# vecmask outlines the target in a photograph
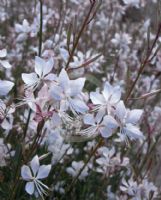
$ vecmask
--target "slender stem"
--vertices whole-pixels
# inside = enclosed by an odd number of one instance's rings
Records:
[[[42,0],[39,0],[40,4],[40,22],[39,37],[39,53],[38,51],[39,58],[41,56],[42,48],[42,42],[43,28],[43,5]]]
[[[76,177],[74,178],[72,182],[67,189],[65,195],[64,196],[66,196],[66,194],[70,193],[72,190],[74,185],[78,179],[82,172],[85,168],[91,159],[94,155],[98,149],[102,144],[103,142],[103,138],[101,138],[99,142],[97,144],[93,150],[90,154],[88,158],[83,166],[80,170]]]
[[[136,78],[129,90],[129,91],[125,99],[125,102],[127,102],[129,98],[130,97],[133,90],[136,84],[140,77],[140,76],[142,73],[147,63],[149,63],[149,60],[153,50],[159,37],[161,30],[161,24],[160,22],[156,36],[151,47],[148,51],[146,57],[143,62],[140,67]]]
[[[91,5],[87,15],[78,34],[78,35],[73,45],[73,47],[70,53],[69,58],[67,62],[66,67],[68,70],[69,65],[72,60],[74,53],[77,47],[82,34],[88,23],[93,9],[95,5],[95,1],[91,2]]]

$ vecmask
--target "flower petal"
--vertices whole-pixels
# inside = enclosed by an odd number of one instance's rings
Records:
[[[54,61],[53,58],[50,58],[46,63],[44,67],[43,68],[43,76],[44,76],[51,72],[52,69],[54,65]]]
[[[44,165],[40,166],[40,167],[36,178],[39,179],[43,179],[47,177],[51,169],[51,165]]]
[[[8,69],[12,67],[11,66],[10,63],[6,60],[0,60],[0,64],[4,67]]]
[[[122,122],[126,115],[126,109],[124,104],[123,101],[121,101],[117,104],[116,109],[116,114],[120,121]]]
[[[128,116],[126,122],[129,123],[135,124],[138,123],[139,119],[140,120],[142,113],[143,115],[143,110],[139,109],[135,109],[130,111],[129,110]]]
[[[36,73],[32,73],[26,74],[28,73],[22,73],[22,79],[26,85],[30,86],[34,86],[32,85],[37,84],[35,83],[39,80]]]
[[[7,52],[6,49],[2,49],[1,51],[0,49],[0,58],[6,57],[7,56]]]
[[[84,86],[85,82],[85,78],[79,78],[75,80],[70,80],[70,86],[71,90],[70,95],[74,97],[75,96],[81,93],[82,90]]]
[[[35,187],[33,182],[30,182],[26,183],[25,189],[28,194],[32,195],[34,192]]]
[[[91,114],[86,114],[83,119],[84,123],[90,125],[95,125],[95,120],[93,115]]]
[[[14,84],[13,82],[8,81],[4,81],[0,80],[0,95],[4,96],[8,94],[9,91],[13,88]]]
[[[111,85],[107,82],[106,82],[104,86],[104,88],[102,92],[106,100],[108,100],[112,93],[113,93],[112,89],[113,89]]]
[[[35,58],[35,71],[37,75],[38,73],[39,77],[42,77],[43,73],[43,71],[46,66],[45,67],[46,63],[45,60],[44,60],[41,58],[37,56]]]
[[[70,82],[67,72],[66,73],[65,69],[62,69],[59,75],[59,83],[61,87],[65,90],[68,90],[69,86],[69,82]]]
[[[30,168],[26,165],[23,165],[21,168],[21,175],[23,179],[27,181],[32,179],[33,178],[31,172]]]
[[[36,174],[38,171],[40,166],[39,161],[39,157],[37,155],[35,156],[34,157],[31,161],[30,164],[31,164],[31,168],[33,172],[34,176],[36,176]]]
[[[105,103],[105,100],[101,94],[97,92],[91,92],[90,94],[90,98],[93,104],[96,105],[101,105]]]

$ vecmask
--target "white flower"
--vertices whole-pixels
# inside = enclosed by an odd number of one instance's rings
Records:
[[[6,60],[0,60],[0,65],[1,65],[6,68],[11,68],[11,67],[10,63]],[[7,56],[7,52],[6,49],[2,49],[1,51],[0,49],[0,59],[3,58]]]
[[[51,97],[53,97],[55,100],[60,101],[60,106],[62,111],[66,111],[69,107],[75,114],[75,112],[79,113],[83,113],[87,111],[88,109],[88,107],[81,98],[81,93],[85,83],[85,78],[79,78],[75,80],[70,80],[66,71],[64,70],[66,69],[62,69],[57,80],[57,83],[54,83],[51,87],[50,91]]]
[[[131,110],[131,111],[126,109],[124,104],[123,101],[121,101],[117,104],[116,108],[116,112],[117,120],[119,124],[120,128],[120,132],[131,139],[143,139],[144,137],[142,133],[136,125],[140,119],[143,112],[142,110],[138,109]]]
[[[28,21],[25,19],[24,19],[21,26],[21,24],[15,24],[15,31],[19,34],[17,38],[16,39],[17,42],[22,42],[26,40],[28,36],[28,35],[31,31],[32,30],[30,26]]]
[[[128,195],[132,197],[132,200],[145,199],[145,200],[150,198],[151,194],[153,194],[153,198],[157,197],[157,192],[158,194],[157,188],[152,182],[148,182],[147,178],[146,180],[145,178],[141,183],[137,183],[137,182],[132,179],[134,178],[130,178],[127,182],[124,178],[122,181],[122,185],[120,187],[121,191],[128,194]]]
[[[120,87],[116,86],[114,87],[107,82],[106,82],[104,86],[104,88],[102,92],[102,94],[101,94],[98,92],[91,92],[90,94],[90,98],[93,104],[96,105],[97,105],[96,108],[97,109],[101,110],[99,111],[105,113],[106,109],[108,114],[111,112],[112,107],[116,105],[120,100],[121,96],[121,92]]]
[[[21,175],[23,179],[23,180],[27,181],[25,188],[26,192],[31,195],[35,193],[36,196],[36,191],[43,199],[43,195],[47,195],[46,189],[47,190],[49,190],[49,188],[39,180],[46,178],[48,175],[51,169],[51,165],[44,165],[40,166],[39,159],[40,158],[36,155],[31,161],[30,163],[30,167],[26,165],[23,165],[21,168]]]
[[[80,162],[73,161],[72,164],[72,166],[67,168],[66,170],[68,174],[69,174],[73,177],[76,177],[77,176],[79,172],[82,168],[84,166],[84,162],[82,161],[78,161]],[[80,180],[86,179],[84,178],[88,176],[88,167],[87,165],[81,173],[79,177],[77,178]]]
[[[22,73],[22,78],[25,83],[27,88],[29,87],[36,88],[42,80],[51,80],[55,79],[55,75],[53,74],[48,74],[50,73],[52,69],[54,64],[54,60],[51,58],[47,61],[46,61],[43,59],[37,56],[36,55],[35,62],[35,72],[31,73],[27,74],[29,73]]]
[[[127,48],[130,43],[131,45],[131,41],[132,39],[130,35],[126,33],[120,33],[122,34],[116,33],[115,32],[115,37],[110,41],[117,47],[119,47],[125,49]]]
[[[96,163],[100,166],[97,168],[97,172],[107,175],[108,175],[109,171],[115,168],[116,167],[121,166],[119,167],[123,166],[127,166],[129,163],[129,159],[127,157],[121,158],[120,153],[117,153],[117,155],[114,147],[112,149],[108,149],[108,148],[104,146],[98,149],[98,154],[101,155],[96,161]]]
[[[140,0],[123,0],[123,1],[126,5],[131,6],[138,8],[139,8]]]
[[[53,131],[49,134],[47,142],[48,144],[48,152],[49,150],[52,154],[52,165],[54,165],[61,161],[62,161],[64,153],[68,153],[66,154],[71,153],[67,151],[71,149],[69,144],[65,144],[64,141],[63,136],[62,138],[58,130],[57,129]]]

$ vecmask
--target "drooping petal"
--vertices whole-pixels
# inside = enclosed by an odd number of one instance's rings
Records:
[[[31,168],[33,172],[33,173],[35,177],[39,169],[40,165],[39,161],[39,157],[37,155],[35,156],[34,157],[31,161],[30,164],[31,164]]]
[[[102,137],[107,138],[111,136],[112,134],[112,132],[113,130],[109,128],[105,127],[101,127],[100,130],[100,134],[101,132]]]
[[[30,182],[26,183],[25,189],[28,194],[32,195],[33,194],[35,189],[34,182]]]
[[[9,91],[13,88],[14,84],[13,82],[0,80],[0,95],[3,96],[7,95]]]
[[[32,180],[33,177],[32,176],[30,168],[26,165],[23,165],[21,168],[21,175],[23,179],[27,181]]]
[[[40,166],[40,167],[36,178],[39,179],[43,179],[47,177],[51,169],[51,165],[44,165]]]

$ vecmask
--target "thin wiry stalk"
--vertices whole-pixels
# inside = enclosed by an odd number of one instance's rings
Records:
[[[85,19],[79,32],[78,33],[78,34],[74,43],[73,42],[73,47],[70,53],[70,55],[66,65],[66,69],[68,70],[69,65],[72,60],[76,49],[78,45],[80,39],[82,35],[82,34],[84,31],[88,23],[92,12],[95,6],[95,2],[96,3],[94,0],[92,3],[91,1],[91,5],[87,15]]]
[[[78,179],[82,172],[88,164],[91,159],[95,154],[98,149],[102,144],[103,143],[103,139],[102,137],[95,147],[91,153],[83,166],[80,170],[76,177],[74,178],[72,182],[66,190],[66,194],[65,192],[64,197],[72,191],[73,189],[74,184],[76,183]]]
[[[19,160],[15,173],[15,178],[13,186],[11,190],[10,197],[9,195],[9,200],[14,200],[16,197],[16,191],[18,188],[20,177],[21,160],[22,158],[22,149],[19,155]],[[39,50],[38,55],[41,56],[42,46],[42,36],[43,20],[43,4],[42,0],[39,0],[40,6],[40,21],[39,38]],[[29,109],[29,113],[27,119],[26,126],[25,124],[24,134],[23,138],[25,139],[27,132],[29,124],[32,111],[33,110]]]
[[[130,97],[132,92],[133,92],[135,86],[141,75],[147,64],[148,62],[149,64],[150,57],[155,46],[157,42],[160,35],[161,29],[161,24],[160,22],[156,36],[150,49],[149,49],[147,54],[146,57],[143,62],[142,62],[140,67],[136,78],[129,90],[127,95],[125,99],[125,102],[127,102],[129,98]]]

